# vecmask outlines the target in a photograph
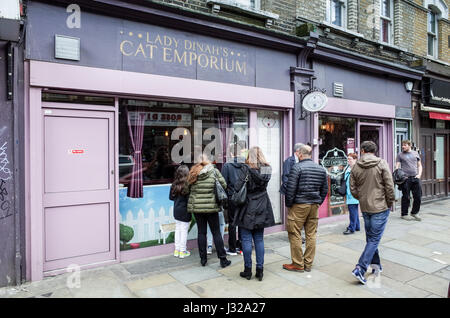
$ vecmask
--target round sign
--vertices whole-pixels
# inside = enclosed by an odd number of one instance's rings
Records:
[[[319,111],[325,107],[328,101],[327,96],[323,93],[318,91],[314,91],[306,95],[303,99],[302,105],[304,109],[311,112],[315,112]]]

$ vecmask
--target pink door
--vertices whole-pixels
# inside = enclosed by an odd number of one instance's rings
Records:
[[[54,109],[43,108],[44,151],[44,182],[43,205],[44,247],[44,271],[62,269],[72,264],[83,265],[115,259],[115,221],[114,134],[114,112],[108,112]]]

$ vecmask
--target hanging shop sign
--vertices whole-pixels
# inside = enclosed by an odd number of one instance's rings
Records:
[[[429,82],[425,84],[425,91],[428,93],[425,99],[426,99],[427,104],[435,105],[446,106],[445,108],[450,108],[450,82],[443,81],[431,78],[429,78]]]
[[[326,95],[323,93],[319,91],[314,91],[309,93],[303,98],[302,105],[304,109],[310,112],[317,112],[323,109],[327,104],[328,99]]]

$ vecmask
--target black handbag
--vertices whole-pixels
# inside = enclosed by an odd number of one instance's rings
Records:
[[[243,205],[246,201],[247,191],[247,186],[246,186],[248,179],[248,173],[240,190],[236,192],[233,193],[230,200],[233,204],[234,205],[238,207]]]
[[[214,169],[215,185],[215,194],[217,203],[221,206],[225,205],[225,204],[227,201],[228,197],[225,190],[224,190],[217,177],[216,172]]]
[[[338,189],[337,188],[337,193],[341,195],[341,196],[345,196],[347,192],[347,185],[346,183],[347,179],[345,177],[345,170],[344,172],[344,176],[341,180],[341,183]]]

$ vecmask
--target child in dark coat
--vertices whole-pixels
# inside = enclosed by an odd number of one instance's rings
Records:
[[[186,247],[188,231],[192,216],[191,213],[187,213],[187,205],[189,196],[187,184],[187,179],[189,172],[187,165],[181,165],[175,172],[174,182],[171,185],[169,199],[174,201],[174,217],[176,222],[175,235],[175,247],[174,256],[176,257],[183,258],[191,255],[190,254]]]

